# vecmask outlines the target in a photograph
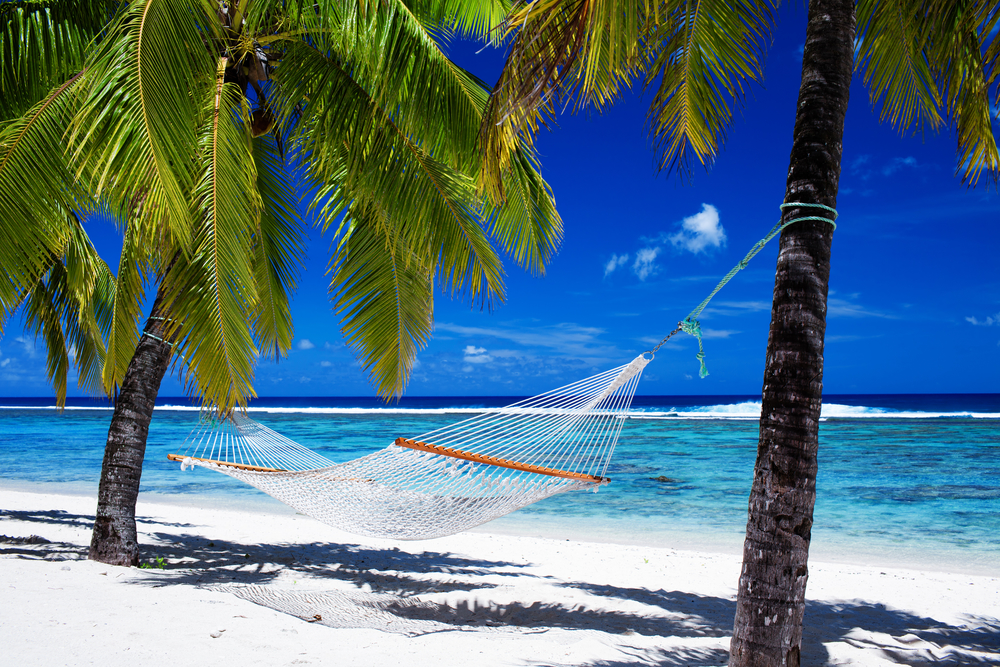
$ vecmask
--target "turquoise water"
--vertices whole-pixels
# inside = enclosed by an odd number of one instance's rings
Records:
[[[963,571],[1000,573],[1000,397],[981,397],[945,404],[922,397],[857,397],[853,404],[828,402],[823,413],[812,556],[836,560],[864,558],[873,562]],[[741,548],[757,441],[756,405],[751,401],[713,403],[718,398],[648,397],[637,401],[636,418],[627,421],[608,475],[614,481],[596,493],[576,492],[549,499],[485,526],[484,530],[736,552]],[[61,413],[48,409],[11,406],[0,409],[0,467],[6,487],[69,493],[96,493],[110,409],[69,409]],[[300,405],[308,399],[290,399],[254,412],[255,419],[336,461],[345,461],[383,447],[399,436],[414,436],[462,418],[479,403],[493,404],[504,399],[424,399],[423,403],[390,409],[352,406]],[[263,494],[228,477],[202,469],[181,473],[178,465],[166,460],[196,424],[196,410],[159,407],[151,428],[141,490],[151,500],[205,504],[218,503],[272,511],[282,507]]]

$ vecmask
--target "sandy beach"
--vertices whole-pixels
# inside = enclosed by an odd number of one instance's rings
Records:
[[[95,502],[93,498],[0,490],[0,574],[4,591],[0,608],[0,640],[6,665],[375,665],[722,665],[727,660],[740,562],[736,555],[473,532],[425,542],[393,542],[349,536],[294,512],[264,514],[141,502],[138,507],[143,557],[149,569],[112,567],[85,560]],[[803,665],[1000,664],[1000,581],[998,577],[813,562],[809,581]]]

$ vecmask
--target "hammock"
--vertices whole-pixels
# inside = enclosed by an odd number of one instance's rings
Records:
[[[640,376],[648,360],[641,355],[628,364],[503,408],[493,409],[460,422],[411,438],[398,438],[383,450],[340,465],[237,412],[225,420],[203,418],[180,453],[168,456],[186,468],[198,466],[215,470],[250,484],[299,511],[335,527],[359,535],[406,540],[428,539],[459,533],[556,494],[574,490],[595,490],[610,481],[605,475]]]

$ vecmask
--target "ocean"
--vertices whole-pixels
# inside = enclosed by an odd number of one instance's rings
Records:
[[[854,561],[962,572],[1000,574],[1000,394],[969,395],[826,395],[820,429],[819,471],[811,557],[830,561]],[[742,547],[757,441],[759,398],[744,396],[637,396],[607,474],[613,482],[596,493],[574,492],[551,498],[479,528],[485,531],[738,553]],[[408,397],[387,405],[374,398],[266,398],[252,402],[251,417],[336,461],[346,461],[380,449],[400,436],[413,437],[487,408],[510,404],[521,397]],[[0,398],[0,484],[9,489],[95,495],[111,411],[105,402],[73,398],[64,412],[53,410],[51,399]],[[239,507],[249,511],[292,512],[250,486],[201,468],[185,472],[168,459],[198,422],[198,410],[185,398],[161,398],[152,422],[142,480],[141,498],[189,505]]]

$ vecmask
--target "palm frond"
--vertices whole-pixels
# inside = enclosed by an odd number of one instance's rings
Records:
[[[272,136],[254,138],[254,155],[257,177],[257,186],[262,198],[263,206],[253,241],[253,267],[258,295],[254,313],[254,330],[263,356],[270,356],[277,360],[291,348],[293,329],[289,304],[290,296],[296,289],[298,267],[303,263],[305,254],[305,240],[294,183],[277,153],[277,147]]]
[[[926,122],[933,130],[943,122],[938,110],[941,103],[934,76],[923,49],[922,0],[860,0],[857,5],[858,43],[857,68],[863,70],[865,84],[870,87],[870,94],[873,105],[881,100],[880,121],[889,120],[893,126],[901,130],[912,127],[917,131]]]
[[[563,235],[562,219],[557,212],[551,190],[538,173],[536,166],[525,152],[521,151],[513,156],[504,176],[506,200],[503,206],[495,208],[487,206],[484,216],[491,221],[490,235],[518,265],[536,275],[544,275],[546,267],[558,249]]]
[[[331,292],[336,310],[342,317],[342,331],[348,343],[357,351],[361,365],[367,371],[379,395],[387,399],[402,393],[410,375],[418,351],[424,347],[431,333],[433,320],[432,269],[413,256],[396,227],[376,207],[354,204],[349,213],[349,231],[341,241],[331,264]]]
[[[72,115],[79,80],[75,78],[56,88],[20,118],[0,128],[0,264],[4,269],[0,278],[0,306],[6,313],[37,283],[49,268],[54,257],[60,256],[70,233],[67,212],[87,202],[69,170],[63,151],[63,137]],[[0,334],[3,322],[0,318]]]
[[[201,397],[204,403],[225,412],[253,397],[252,378],[258,353],[250,327],[256,295],[251,250],[251,243],[261,210],[249,128],[249,109],[238,85],[223,82],[225,58],[220,60],[215,93],[208,100],[208,119],[199,137],[198,153],[202,167],[201,177],[194,190],[197,231],[191,256],[179,255],[164,278],[166,312],[183,316],[183,323],[174,319],[167,322],[167,329],[186,365],[185,378],[188,388]]]
[[[110,286],[102,285],[109,299],[110,324],[106,324],[107,351],[102,376],[104,389],[110,396],[120,387],[139,340],[139,328],[146,288],[146,277],[150,269],[150,253],[153,249],[143,242],[139,225],[126,223],[123,232],[122,249],[118,265],[117,278]]]
[[[118,2],[111,0],[14,0],[0,4],[0,120],[19,117],[43,98],[52,88],[60,85],[83,69],[88,47],[98,37],[116,10]]]
[[[282,66],[282,80],[286,91],[301,81],[296,97],[315,100],[305,107],[294,139],[300,154],[309,156],[308,170],[312,183],[322,184],[316,201],[325,202],[318,215],[328,225],[336,211],[355,198],[378,203],[387,219],[407,221],[400,231],[402,242],[423,258],[439,257],[435,264],[445,269],[443,284],[470,296],[486,307],[503,299],[502,266],[481,226],[478,214],[479,203],[472,178],[440,161],[414,142],[351,76],[337,62],[303,46],[294,53],[303,70]]]
[[[957,130],[959,170],[966,182],[975,183],[985,170],[991,179],[996,179],[1000,171],[1000,154],[992,128],[992,111],[989,88],[995,84],[997,75],[997,58],[1000,48],[996,34],[1000,13],[994,3],[983,0],[959,0],[955,1],[929,0],[926,7],[925,53],[937,80],[945,113],[954,120]]]
[[[496,204],[504,200],[502,175],[516,151],[531,150],[534,132],[549,123],[558,106],[573,103],[575,110],[588,105],[600,109],[617,97],[645,67],[641,41],[651,28],[646,3],[640,1],[623,3],[612,0],[537,0],[517,3],[502,31],[504,37],[514,34],[507,60],[485,111],[479,137],[479,149],[485,166],[479,175],[479,186]]]
[[[65,406],[68,370],[71,362],[78,368],[78,385],[90,394],[102,393],[101,372],[105,357],[102,323],[106,318],[108,290],[111,276],[107,266],[97,253],[76,217],[72,216],[68,224],[73,230],[62,255],[54,258],[44,278],[39,280],[27,296],[24,305],[24,317],[27,332],[44,339],[47,355],[47,374],[56,394],[57,406]]]
[[[442,29],[461,36],[485,42],[499,38],[498,33],[511,8],[511,2],[507,0],[400,0],[402,4],[431,32]]]
[[[487,86],[470,73],[451,62],[419,20],[400,2],[390,2],[364,17],[358,9],[325,35],[323,44],[312,44],[297,37],[282,45],[285,54],[273,77],[280,84],[284,119],[308,99],[313,104],[323,103],[329,108],[335,107],[334,98],[322,97],[323,88],[314,84],[313,79],[329,79],[331,66],[339,67],[408,137],[416,137],[424,150],[457,169],[473,172],[478,161],[475,150],[482,112],[488,98]],[[347,13],[352,3],[329,3],[338,5],[338,12]]]
[[[762,82],[764,53],[772,31],[774,4],[769,0],[693,0],[669,6],[661,15],[661,21],[650,38],[649,47],[656,55],[646,74],[646,86],[656,85],[656,92],[648,114],[650,130],[655,139],[659,168],[688,170],[693,159],[706,166],[713,163],[732,119],[731,105],[742,103],[747,82]]]
[[[188,198],[197,178],[197,164],[190,156],[197,154],[196,128],[201,127],[202,101],[212,88],[215,61],[204,41],[207,35],[201,31],[217,28],[215,12],[208,0],[143,0],[131,4],[120,14],[87,66],[88,96],[75,122],[74,154],[79,170],[93,173],[95,194],[116,203],[142,196],[142,215],[154,226],[167,231],[185,247],[192,237]]]

